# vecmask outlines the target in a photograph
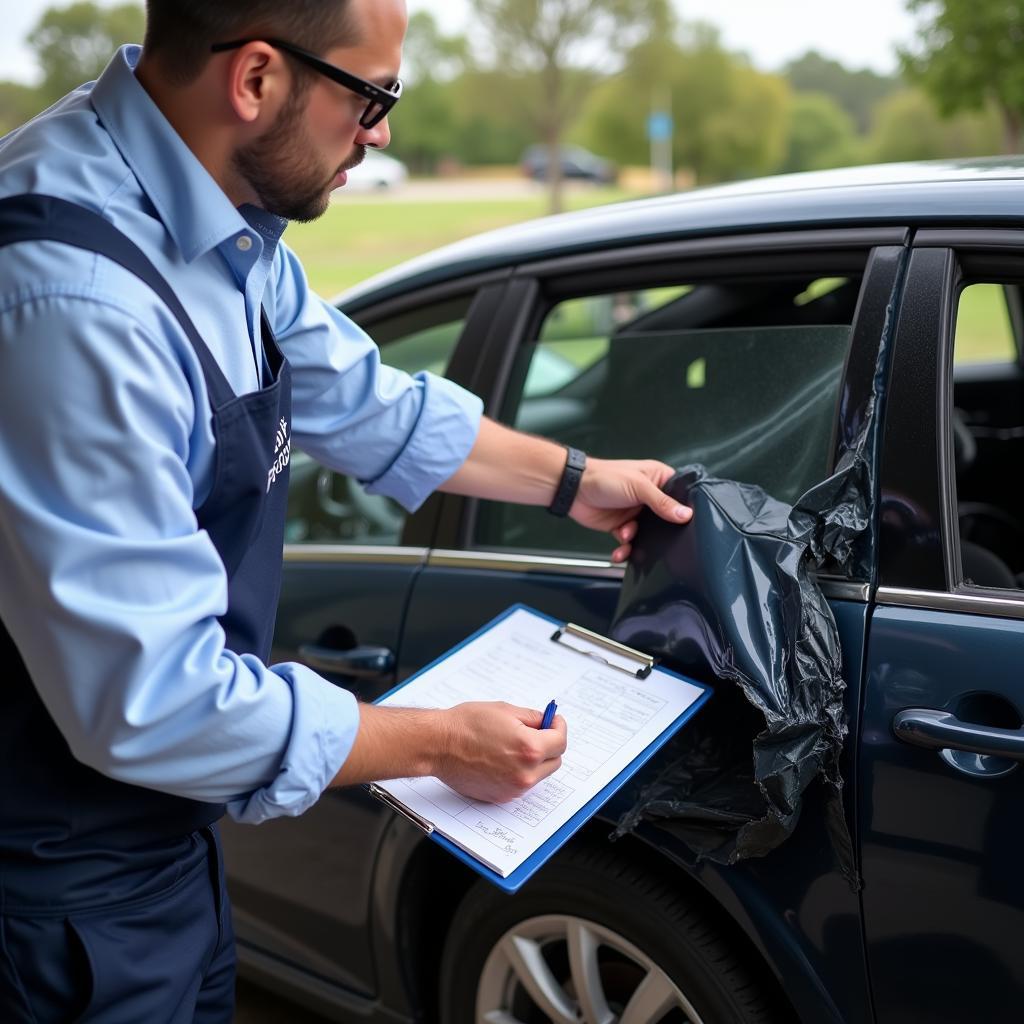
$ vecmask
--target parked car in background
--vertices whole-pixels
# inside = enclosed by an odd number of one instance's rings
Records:
[[[563,177],[567,179],[587,181],[599,184],[613,184],[617,178],[617,169],[614,164],[579,146],[566,146],[561,148],[561,165]],[[522,156],[520,163],[523,174],[536,181],[545,181],[549,179],[550,151],[546,145],[536,145],[528,148]]]
[[[398,188],[405,184],[408,178],[408,170],[402,162],[378,150],[368,148],[361,163],[347,172],[347,182],[337,193],[342,194],[349,192],[388,191]]]
[[[849,731],[841,770],[861,892],[843,880],[831,852],[823,791],[811,787],[795,835],[767,857],[726,866],[698,860],[666,824],[651,820],[613,844],[607,837],[626,806],[616,797],[517,896],[505,896],[360,789],[332,790],[301,819],[222,828],[243,972],[339,1021],[676,1024],[946,1024],[1013,1019],[1024,995],[1024,907],[1019,866],[1024,698],[1024,521],[1015,482],[1024,463],[1024,160],[906,165],[777,178],[585,211],[508,228],[415,260],[343,295],[338,305],[379,340],[384,360],[413,371],[433,367],[481,395],[492,417],[601,455],[654,457],[757,483],[787,502],[831,471],[844,440],[856,437],[869,413],[878,418],[879,453],[872,461],[874,554],[861,572],[831,566],[818,573],[841,635]],[[304,457],[294,460],[275,659],[303,661],[370,701],[517,601],[601,632],[609,627],[623,572],[606,561],[612,542],[540,510],[438,494],[412,516]]]

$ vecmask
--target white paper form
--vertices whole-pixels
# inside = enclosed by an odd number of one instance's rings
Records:
[[[656,668],[644,680],[583,654],[577,649],[589,649],[603,657],[608,653],[573,636],[573,649],[551,640],[554,627],[550,620],[520,608],[388,697],[380,704],[401,707],[446,708],[465,701],[500,700],[541,710],[554,698],[568,726],[568,746],[559,770],[517,800],[498,805],[466,799],[433,777],[394,780],[377,784],[455,844],[506,878],[651,744],[702,695],[702,689]]]

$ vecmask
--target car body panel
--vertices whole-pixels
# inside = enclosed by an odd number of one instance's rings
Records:
[[[366,936],[375,854],[390,822],[390,812],[357,787],[331,791],[298,820],[272,820],[255,828],[225,820],[221,826],[239,940],[353,992],[371,996],[377,989],[374,960]],[[325,561],[322,552],[298,547],[288,552],[272,658],[274,662],[302,660],[300,646],[330,637],[329,629],[348,631],[357,644],[384,646],[398,655],[405,605],[420,564],[416,553],[389,551],[369,554],[363,561],[341,547],[333,561]],[[339,676],[333,680],[370,701],[387,689],[393,677],[361,682]]]
[[[618,849],[671,879],[734,934],[737,948],[762,958],[799,1019],[809,1024],[993,1019],[1015,1004],[1024,975],[1016,934],[1024,905],[1013,858],[1020,769],[995,778],[971,778],[933,752],[899,743],[892,731],[893,715],[912,706],[1024,714],[1022,594],[981,592],[962,583],[957,545],[947,396],[965,404],[998,400],[1000,415],[1011,419],[1024,401],[1024,374],[1019,363],[950,374],[949,339],[960,271],[956,247],[1024,255],[1023,160],[1011,158],[867,168],[767,179],[558,217],[495,232],[413,261],[345,294],[340,305],[371,329],[379,310],[414,309],[427,298],[480,287],[477,313],[450,360],[448,375],[481,395],[490,414],[501,414],[518,345],[529,344],[545,312],[562,298],[622,280],[632,287],[658,266],[675,275],[730,259],[753,270],[807,253],[870,252],[839,398],[834,451],[852,443],[872,409],[881,430],[881,459],[872,465],[879,514],[863,562],[852,569],[827,565],[823,584],[840,631],[849,733],[842,757],[846,809],[864,889],[855,894],[836,869],[818,786],[811,786],[794,836],[766,857],[729,866],[700,862],[667,827],[647,820]],[[241,852],[241,829],[228,857],[248,857],[239,925],[243,963],[341,1020],[430,1020],[445,930],[459,896],[476,876],[405,822],[354,794],[333,793],[300,822],[272,824],[284,838],[277,853]],[[287,565],[276,653],[289,658],[332,623],[393,648],[402,679],[517,600],[601,631],[613,617],[622,571],[597,559],[473,547],[477,504],[448,494],[432,500],[406,523],[404,542],[423,545],[401,566],[359,551],[306,549]],[[340,887],[314,908],[311,889],[278,876],[288,845]],[[625,807],[616,797],[587,828],[590,837],[607,835]],[[881,340],[891,372],[877,376]],[[382,681],[359,690],[369,700],[386,688]]]

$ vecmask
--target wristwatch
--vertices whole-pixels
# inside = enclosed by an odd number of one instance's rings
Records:
[[[586,454],[580,450],[567,445],[567,456],[565,466],[553,500],[548,509],[551,514],[560,517],[566,517],[576,497],[586,464]]]

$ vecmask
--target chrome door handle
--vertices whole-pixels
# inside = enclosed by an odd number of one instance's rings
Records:
[[[393,652],[387,648],[372,646],[359,646],[345,650],[314,644],[304,644],[299,646],[298,653],[301,660],[310,667],[319,671],[361,679],[374,680],[382,679],[394,673],[395,661]]]
[[[1024,761],[1024,729],[1005,729],[961,721],[951,713],[934,709],[915,708],[898,712],[893,721],[893,731],[897,739],[910,744],[936,750],[950,749],[1020,761]]]

